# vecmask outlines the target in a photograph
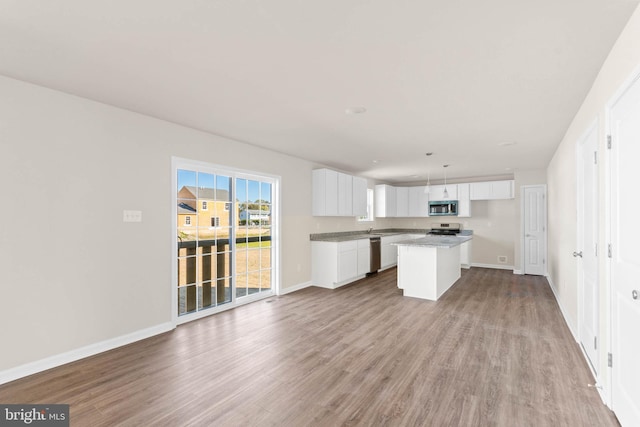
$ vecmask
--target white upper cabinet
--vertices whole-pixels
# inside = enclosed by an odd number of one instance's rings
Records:
[[[317,216],[338,216],[338,172],[327,169],[319,169],[312,172],[312,215]]]
[[[396,188],[385,184],[375,185],[375,196],[374,200],[375,206],[375,217],[395,217],[397,212],[397,205]]]
[[[514,199],[514,180],[506,180],[504,181],[494,181],[492,187],[492,193],[493,199]]]
[[[429,193],[425,193],[425,186],[403,187],[398,187],[382,184],[375,186],[375,217],[428,217],[429,201],[437,201],[458,200],[458,217],[471,217],[471,200],[487,200],[510,199],[514,198],[514,180],[508,180],[500,181],[451,184],[446,185],[448,197],[444,195],[445,185],[431,185],[429,189]]]
[[[417,187],[409,187],[409,217],[428,217],[428,206],[429,194],[425,192],[426,186],[419,186]]]
[[[504,180],[502,181],[478,182],[470,183],[470,200],[487,200],[510,199],[514,198],[514,180]]]
[[[366,214],[366,179],[356,177],[328,169],[318,169],[312,171],[312,216],[358,216]]]
[[[470,189],[470,183],[464,183],[462,184],[457,184],[458,210],[458,217],[471,217]]]
[[[429,200],[434,201],[457,200],[458,196],[457,195],[457,184],[448,184],[446,185],[431,185],[429,192]],[[445,197],[444,193],[445,187],[449,197]]]
[[[363,216],[367,215],[367,180],[364,178],[353,176],[353,216]]]
[[[409,217],[409,187],[396,187],[396,217]]]
[[[353,180],[352,176],[342,173],[338,173],[338,216],[353,216]]]

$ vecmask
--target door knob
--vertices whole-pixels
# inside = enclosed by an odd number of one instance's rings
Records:
[[[635,300],[639,299],[638,298],[638,292],[637,290],[633,290],[632,293],[632,298]]]
[[[578,252],[573,252],[573,257],[581,257],[582,259],[583,254],[582,256],[582,251]]]

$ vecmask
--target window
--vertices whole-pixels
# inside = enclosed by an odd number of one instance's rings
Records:
[[[279,186],[279,178],[245,171],[241,171],[199,162],[173,158],[174,201],[176,207],[173,225],[175,240],[173,264],[172,308],[176,323],[182,323],[230,308],[246,302],[269,297],[275,293],[278,275],[276,242],[277,220],[276,200]]]
[[[361,222],[369,222],[374,221],[374,190],[372,189],[367,189],[367,215],[358,217],[358,221]]]

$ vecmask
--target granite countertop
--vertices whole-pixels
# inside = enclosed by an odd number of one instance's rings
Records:
[[[353,231],[326,233],[310,234],[310,241],[339,242],[354,240],[367,239],[371,237],[381,237],[393,235],[412,234],[422,234],[426,237],[435,237],[441,239],[448,236],[427,236],[431,229],[408,229],[394,228],[390,229],[371,230],[371,234],[361,230]],[[473,230],[461,230],[457,237],[472,236],[473,234]],[[451,236],[455,238],[457,236]]]
[[[452,248],[472,239],[472,236],[438,236],[431,235],[421,238],[401,241],[396,243],[392,243],[393,245],[402,246],[431,247],[440,248]]]
[[[339,242],[354,240],[367,239],[371,237],[380,237],[393,235],[410,234],[422,234],[426,235],[431,229],[382,229],[380,230],[372,230],[370,234],[365,231],[352,231],[342,232],[326,233],[310,234],[310,241]]]

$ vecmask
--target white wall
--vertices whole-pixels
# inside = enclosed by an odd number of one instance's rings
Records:
[[[282,288],[292,287],[310,281],[311,183],[312,163],[134,113],[0,76],[0,179],[3,184],[3,202],[0,211],[0,256],[1,286],[0,335],[0,374],[4,370],[171,322],[171,247],[173,243],[171,217],[171,157],[176,156],[281,176],[282,228]],[[122,212],[126,209],[142,210],[143,223],[122,223]]]
[[[572,256],[576,243],[577,204],[576,199],[576,146],[579,139],[596,118],[599,122],[599,151],[603,154],[600,158],[606,158],[606,105],[621,87],[632,75],[640,72],[640,7],[634,13],[602,67],[590,91],[571,124],[548,167],[547,176],[549,188],[549,202],[548,211],[550,236],[549,247],[549,278],[553,286],[570,327],[577,331],[578,296],[577,285],[577,268],[575,260]],[[606,257],[600,257],[600,342],[609,343],[609,306],[607,299],[608,278],[606,274]],[[603,197],[599,214],[600,236],[601,245],[606,242],[605,201],[607,190],[605,184],[606,161],[600,161],[599,166],[600,193]],[[607,384],[606,353],[609,349],[604,344],[600,349],[600,357],[601,365],[598,370],[603,378],[599,379],[599,384]],[[637,224],[628,224],[631,228]],[[640,171],[637,178],[640,182]]]

